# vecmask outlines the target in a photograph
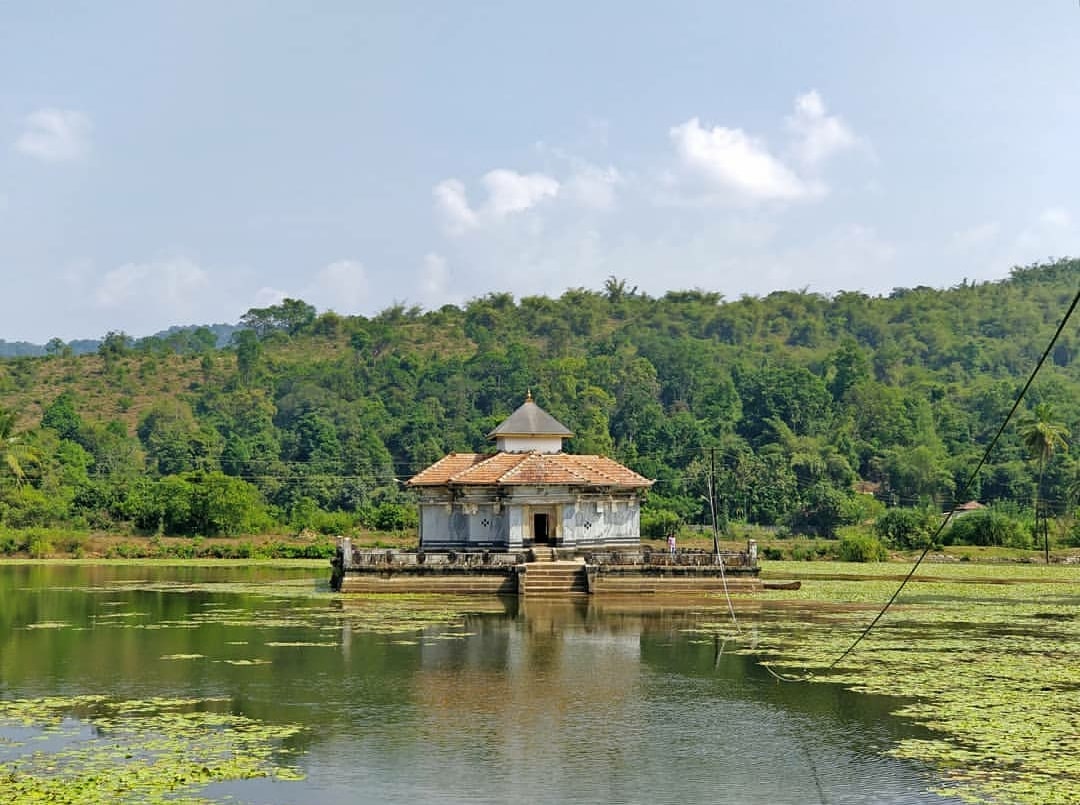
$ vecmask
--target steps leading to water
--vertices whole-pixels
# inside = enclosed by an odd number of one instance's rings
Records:
[[[564,597],[568,595],[588,593],[588,582],[584,563],[578,562],[560,562],[549,560],[532,562],[525,565],[519,577],[520,593],[528,597]]]

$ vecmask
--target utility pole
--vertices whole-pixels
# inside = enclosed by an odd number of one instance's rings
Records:
[[[714,552],[715,557],[719,560],[720,552],[717,513],[717,504],[715,490],[715,447],[710,448],[710,469],[708,481],[708,490],[713,534]]]

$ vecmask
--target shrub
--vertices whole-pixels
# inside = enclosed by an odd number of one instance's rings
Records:
[[[85,541],[85,537],[81,535],[68,535],[58,538],[54,543],[57,551],[61,553],[68,553],[74,558],[80,558],[84,555]]]
[[[876,535],[894,547],[903,549],[920,548],[927,546],[936,526],[937,515],[931,509],[894,508],[886,511],[876,520],[873,527]]]
[[[133,543],[125,543],[118,543],[110,547],[106,555],[110,558],[122,558],[126,559],[141,558],[145,558],[145,552],[141,544]]]
[[[1004,507],[995,506],[990,508],[975,511],[953,519],[945,535],[945,543],[950,544],[961,544],[983,546],[1004,546],[1018,548],[1032,548],[1032,536],[1018,515],[1013,511]]]
[[[413,505],[388,502],[382,502],[375,506],[362,506],[357,513],[357,518],[362,525],[368,528],[380,531],[404,531],[417,528],[419,521],[418,509]],[[337,530],[333,533],[342,533],[342,530]]]
[[[812,533],[831,538],[835,536],[837,527],[844,522],[844,515],[849,496],[833,487],[823,483],[817,483],[806,492],[804,505],[791,513],[788,522],[794,532],[801,533]]]
[[[305,527],[322,535],[333,535],[350,533],[355,527],[355,515],[345,511],[338,511],[330,512],[319,509],[313,513]],[[408,522],[410,518],[406,516],[404,521]],[[396,519],[391,516],[390,520]]]
[[[663,538],[670,534],[678,531],[683,521],[675,512],[666,509],[654,510],[645,509],[640,514],[640,525],[641,535],[648,538]]]
[[[380,503],[376,508],[375,512],[374,529],[382,531],[401,531],[417,528],[419,521],[418,511],[415,506],[391,503]]]
[[[838,548],[838,556],[842,561],[857,562],[871,562],[884,561],[887,557],[887,552],[885,547],[879,539],[872,535],[859,533],[850,533],[841,537]]]
[[[1066,539],[1068,545],[1075,547],[1080,547],[1080,515],[1073,522]]]
[[[884,504],[872,495],[865,493],[856,493],[847,497],[842,504],[841,511],[843,523],[858,524],[876,520],[886,512]]]
[[[28,551],[31,557],[36,558],[45,558],[54,552],[54,547],[47,537],[41,534],[31,534],[29,538],[29,544]]]
[[[29,546],[28,542],[25,538],[11,534],[0,536],[0,554],[11,556],[27,550]]]

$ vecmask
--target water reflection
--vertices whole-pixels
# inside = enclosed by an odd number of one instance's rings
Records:
[[[780,684],[740,650],[752,636],[728,642],[683,631],[698,619],[687,608],[589,600],[558,602],[487,599],[484,611],[408,632],[381,633],[370,628],[371,600],[270,597],[256,592],[216,591],[205,583],[302,581],[303,573],[240,573],[188,568],[174,574],[165,569],[0,567],[0,690],[6,698],[91,693],[127,698],[152,696],[223,697],[230,711],[273,723],[299,723],[307,729],[289,742],[308,778],[300,783],[246,782],[210,785],[207,796],[254,802],[511,802],[924,803],[945,801],[924,791],[934,782],[924,771],[881,754],[913,728],[888,715],[896,701],[855,695],[828,685]],[[203,584],[196,589],[161,589],[160,582]],[[230,665],[229,660],[267,660],[267,665]],[[69,626],[35,629],[26,626],[52,622]],[[199,655],[191,660],[164,660],[175,655]]]

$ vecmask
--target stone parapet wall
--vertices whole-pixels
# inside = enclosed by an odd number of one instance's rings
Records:
[[[586,550],[578,552],[588,565],[635,567],[695,567],[716,569],[721,561],[727,570],[733,571],[737,569],[757,568],[748,553],[732,551],[721,552],[719,556],[709,551],[678,551],[673,555],[666,551],[653,551],[647,550]]]
[[[427,551],[373,550],[352,549],[347,569],[375,568],[379,569],[430,568],[445,568],[512,567],[527,560],[526,553],[484,550],[478,551]]]

